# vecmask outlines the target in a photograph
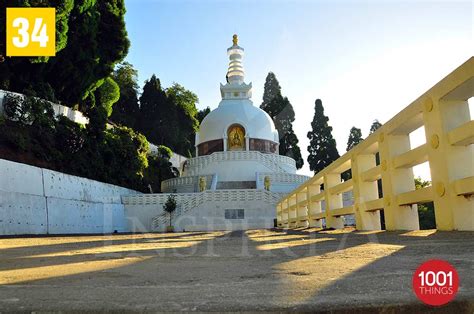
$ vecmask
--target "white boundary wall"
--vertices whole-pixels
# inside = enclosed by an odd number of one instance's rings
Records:
[[[67,174],[23,164],[0,159],[0,235],[41,234],[101,233],[126,232],[128,228],[125,224],[124,207],[121,202],[121,196],[138,194],[139,192],[121,187]]]
[[[68,107],[50,102],[54,111],[55,115],[61,115],[66,117],[72,121],[81,124],[88,124],[89,120],[82,112],[75,110],[72,109]],[[7,94],[21,96],[23,97],[24,95],[17,93],[1,90],[0,91],[0,114],[3,114],[4,110],[3,109],[3,103],[4,99]]]
[[[173,215],[172,223],[176,231],[202,231],[225,230],[242,230],[274,227],[275,214],[274,206],[284,194],[255,189],[239,190],[208,190],[197,193],[175,193],[177,204],[176,211]],[[122,197],[125,208],[128,228],[132,232],[145,232],[164,231],[169,222],[169,215],[163,211],[163,206],[170,194],[144,194],[132,196]],[[244,209],[244,219],[226,219],[225,214],[226,209],[235,210]]]

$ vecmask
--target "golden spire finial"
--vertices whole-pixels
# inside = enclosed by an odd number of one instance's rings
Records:
[[[237,34],[234,34],[233,37],[233,45],[238,45],[238,38]]]

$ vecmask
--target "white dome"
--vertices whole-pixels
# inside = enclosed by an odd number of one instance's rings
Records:
[[[248,99],[223,99],[217,108],[209,113],[202,122],[198,133],[196,137],[196,145],[213,140],[222,139],[227,136],[227,131],[232,124],[240,124],[245,130],[245,135],[250,138],[268,140],[279,144],[278,133],[270,116],[263,110],[253,105],[252,101]]]

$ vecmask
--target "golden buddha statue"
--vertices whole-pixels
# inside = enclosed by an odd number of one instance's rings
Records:
[[[228,149],[231,150],[244,150],[245,148],[245,133],[244,129],[240,126],[238,125],[234,125],[229,128],[228,135]]]

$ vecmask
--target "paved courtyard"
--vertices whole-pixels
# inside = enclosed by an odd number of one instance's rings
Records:
[[[439,310],[443,312],[474,313],[474,232],[437,232],[433,230],[412,232],[359,232],[349,229],[341,231],[317,231],[308,229],[291,231],[273,230],[256,230],[244,232],[209,232],[99,236],[61,236],[0,239],[0,312],[42,310],[100,310],[171,311],[310,310],[347,312],[357,308],[360,313],[379,311],[382,306],[386,312],[401,311],[411,312],[431,309],[421,305],[412,292],[411,275],[421,262],[435,258],[446,259],[457,268],[462,283],[456,301]]]

